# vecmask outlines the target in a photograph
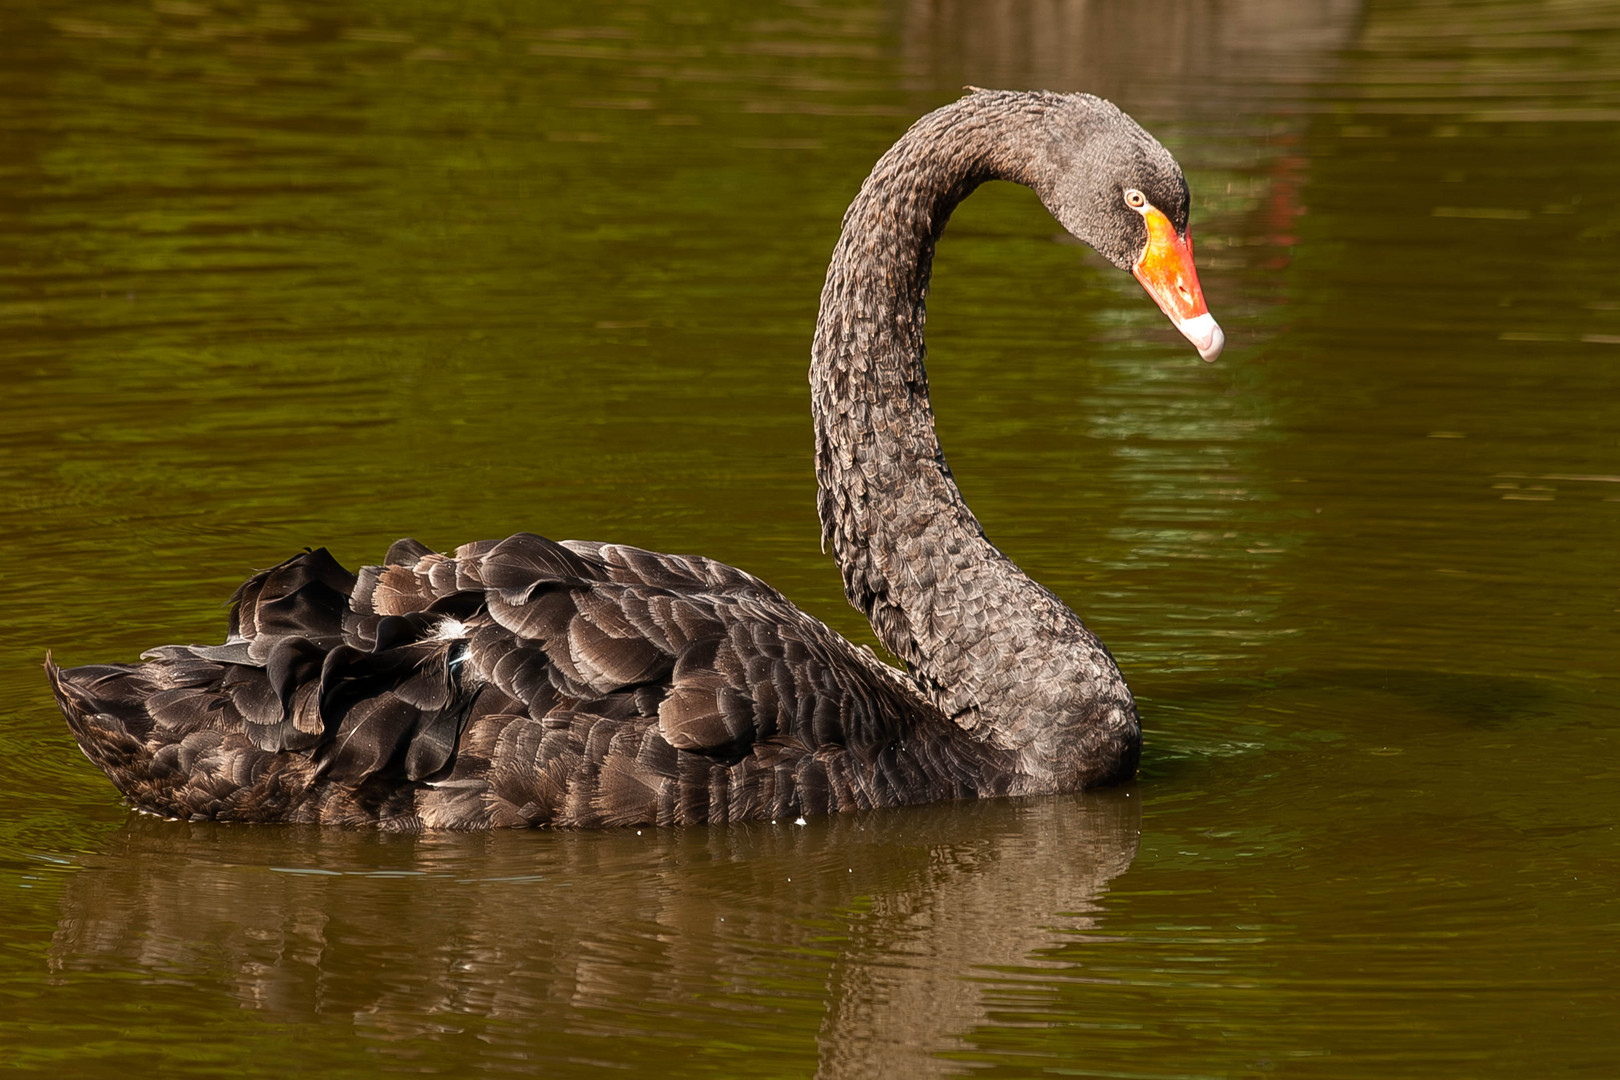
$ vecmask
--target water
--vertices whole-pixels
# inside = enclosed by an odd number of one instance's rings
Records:
[[[1620,1048],[1620,756],[1620,187],[1620,8],[1613,4],[1243,3],[497,5],[233,5],[165,1],[12,7],[0,17],[0,1027],[0,1064],[17,1073],[372,1076],[402,1073],[910,1076],[1607,1075]],[[930,369],[946,452],[992,539],[1087,616],[1137,689],[1148,734],[1140,780],[1098,795],[710,829],[423,837],[175,824],[134,816],[74,749],[38,671],[46,647],[67,664],[130,658],[153,643],[220,639],[224,600],[243,575],[314,543],[356,566],[407,534],[438,547],[524,529],[702,552],[753,570],[850,636],[870,640],[816,542],[804,371],[821,274],[845,203],[888,142],[964,83],[1092,90],[1112,97],[1165,139],[1189,171],[1201,278],[1230,347],[1205,367],[1128,279],[1066,241],[1027,191],[996,185],[965,203],[941,247],[931,305]]]

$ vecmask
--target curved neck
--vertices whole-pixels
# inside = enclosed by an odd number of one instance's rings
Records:
[[[955,207],[982,182],[997,178],[1029,183],[1033,153],[1045,137],[1039,101],[981,93],[924,117],[879,161],[845,216],[822,296],[811,369],[822,538],[841,568],[849,601],[867,614],[880,640],[902,660],[943,709],[970,730],[986,697],[982,670],[1005,664],[994,639],[1003,599],[1038,588],[986,539],[981,525],[961,497],[935,433],[924,362],[925,301],[936,243]]]
[[[1074,146],[1055,146],[1051,110],[1084,114],[1109,106],[1092,97],[977,92],[920,120],[878,163],[847,212],[822,294],[811,368],[819,510],[824,544],[832,547],[850,602],[866,613],[879,639],[904,662],[923,693],[958,726],[986,742],[1019,752],[1026,792],[1068,790],[1131,775],[1140,749],[1140,727],[1131,695],[1106,649],[1058,598],[1026,576],[991,543],[961,496],[935,434],[924,363],[925,301],[936,243],[956,205],[985,180],[1006,179],[1031,185],[1050,207],[1052,165]]]

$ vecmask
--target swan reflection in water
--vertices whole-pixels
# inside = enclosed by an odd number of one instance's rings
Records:
[[[1115,792],[841,815],[807,822],[643,831],[388,835],[369,831],[181,824],[136,815],[68,882],[49,958],[61,982],[98,972],[134,973],[157,1010],[193,1008],[198,995],[226,995],[273,1022],[344,1021],[383,1049],[471,1032],[499,1058],[576,1060],[603,1036],[615,1036],[616,1053],[632,1053],[636,1042],[767,1041],[777,1052],[816,1061],[820,1076],[944,1074],[957,1067],[935,1054],[968,1048],[974,1029],[989,1022],[998,970],[1060,971],[1070,963],[1053,950],[1078,946],[1095,930],[1101,896],[1136,857],[1140,796]]]

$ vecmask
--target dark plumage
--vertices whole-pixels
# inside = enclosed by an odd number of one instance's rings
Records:
[[[140,664],[46,669],[80,748],[140,808],[175,817],[443,828],[659,824],[785,817],[958,798],[1071,791],[1132,776],[1141,750],[1137,710],[1112,658],[1076,615],[993,547],[960,496],[934,434],[923,361],[924,302],[935,244],[956,204],[985,179],[1010,179],[1031,185],[1068,229],[1138,276],[1184,330],[1186,310],[1204,311],[1188,255],[1173,284],[1198,304],[1173,311],[1146,262],[1186,239],[1187,188],[1172,157],[1115,107],[1090,96],[978,92],[922,118],[879,162],[847,213],[823,293],[811,368],[822,533],[842,570],[848,595],[907,668],[902,673],[847,642],[753,576],[707,559],[523,534],[438,555],[412,540],[396,542],[383,563],[351,575],[320,548],[256,575],[237,591],[225,644],[154,648]]]

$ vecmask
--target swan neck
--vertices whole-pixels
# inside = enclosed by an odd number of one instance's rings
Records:
[[[936,244],[956,206],[981,183],[999,178],[1027,184],[1044,132],[1040,112],[1026,101],[979,94],[925,116],[878,162],[846,214],[824,287],[811,366],[822,538],[840,567],[849,601],[867,615],[878,637],[949,710],[957,708],[946,688],[973,697],[974,665],[950,656],[948,637],[960,641],[985,629],[972,623],[993,616],[960,594],[964,579],[1001,592],[1028,579],[986,540],[981,525],[961,497],[935,432],[925,364],[926,299]]]
[[[1046,112],[1063,108],[1069,121],[1112,107],[1087,97],[979,92],[923,118],[880,160],[847,212],[823,290],[811,365],[819,510],[824,541],[840,567],[849,601],[866,614],[879,640],[903,661],[918,691],[957,725],[981,740],[1018,753],[1022,793],[1070,790],[1131,775],[1140,749],[1140,727],[1131,695],[1106,649],[1056,596],[1026,576],[989,539],[963,500],[935,433],[925,365],[925,303],[935,246],[955,206],[982,182],[1000,178],[1033,186],[1051,208],[1042,179],[1070,145],[1053,147]]]

